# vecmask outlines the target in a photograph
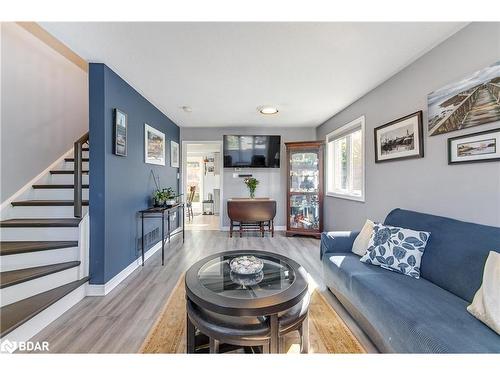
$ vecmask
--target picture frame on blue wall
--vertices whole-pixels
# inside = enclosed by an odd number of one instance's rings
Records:
[[[179,168],[179,145],[177,142],[173,141],[171,141],[171,146],[170,153],[171,159],[170,157],[171,163],[171,167],[178,168]]]
[[[145,123],[145,163],[165,166],[166,145],[165,144],[165,134],[158,130],[152,127]]]
[[[124,157],[127,156],[127,137],[128,117],[126,113],[115,107],[114,111],[114,129],[113,152],[115,155]]]

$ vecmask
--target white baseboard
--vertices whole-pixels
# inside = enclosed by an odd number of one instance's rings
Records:
[[[275,231],[284,231],[286,230],[286,226],[276,226],[274,227]],[[229,231],[230,227],[228,226],[223,226],[220,230],[226,232]],[[234,231],[237,232],[237,230]]]
[[[130,264],[124,269],[105,284],[87,284],[87,296],[102,296],[106,295],[117,286],[139,267],[142,265],[142,259],[143,258],[139,257]],[[161,240],[151,248],[144,254],[145,261],[153,255],[157,251],[161,249]],[[180,231],[180,227],[172,232],[172,235]]]

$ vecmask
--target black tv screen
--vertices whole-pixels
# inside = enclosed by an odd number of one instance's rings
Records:
[[[224,168],[280,168],[281,136],[269,135],[224,135],[223,141],[224,163]]]

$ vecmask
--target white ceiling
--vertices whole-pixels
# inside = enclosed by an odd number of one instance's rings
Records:
[[[463,27],[464,23],[143,23],[97,22],[93,23],[40,23],[43,27],[88,61],[105,63],[181,127],[250,126],[317,126],[368,92]],[[275,105],[280,112],[272,117],[259,114],[256,108],[262,105]],[[185,113],[181,106],[190,106],[193,112]]]

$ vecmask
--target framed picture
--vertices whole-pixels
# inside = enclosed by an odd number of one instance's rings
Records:
[[[467,128],[500,120],[500,105],[498,101],[500,97],[500,61],[492,65],[475,72],[462,79],[441,88],[432,92],[428,95],[428,134],[431,136]]]
[[[145,124],[145,163],[152,164],[161,165],[165,165],[165,134],[147,124]]]
[[[171,167],[179,168],[179,144],[173,141],[171,141]]]
[[[477,162],[498,161],[500,160],[500,128],[495,129],[471,134],[468,134],[448,139],[448,164],[467,163]]]
[[[416,112],[383,125],[374,129],[375,155],[375,163],[412,158],[422,158],[424,155],[423,130],[422,111]]]
[[[114,144],[113,151],[115,155],[122,156],[127,156],[127,133],[128,119],[127,114],[116,108],[114,110]]]

